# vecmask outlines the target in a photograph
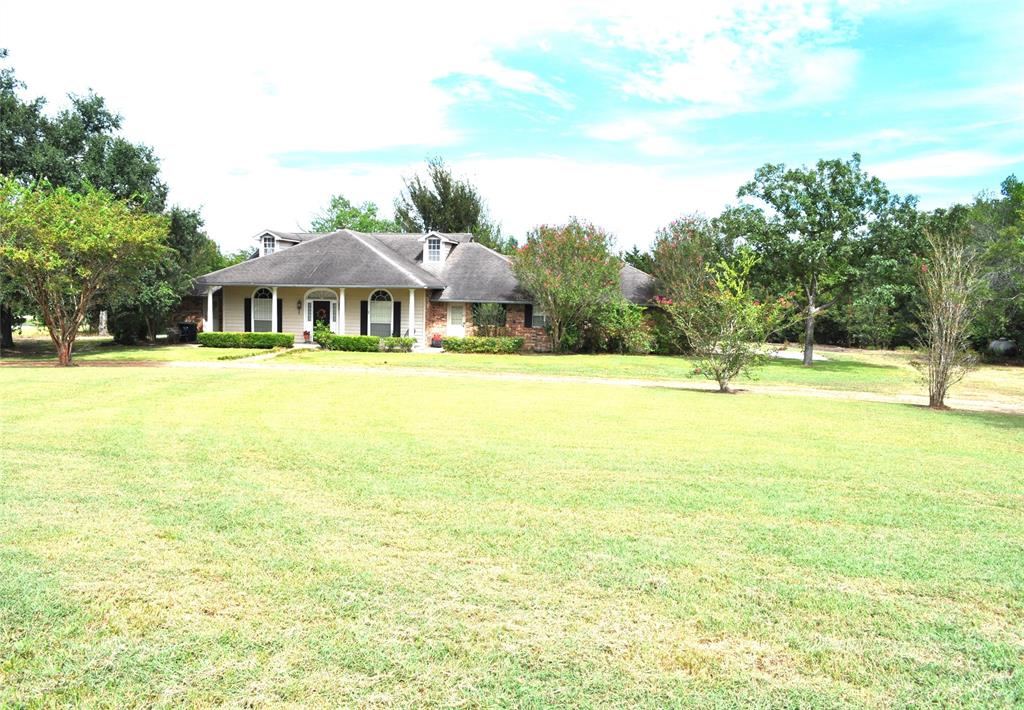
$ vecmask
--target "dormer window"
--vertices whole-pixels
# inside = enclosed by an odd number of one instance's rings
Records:
[[[426,262],[439,263],[441,260],[441,240],[437,237],[431,237],[426,240]]]
[[[270,235],[264,235],[262,239],[262,255],[265,256],[274,253],[275,249],[275,240],[274,236]]]

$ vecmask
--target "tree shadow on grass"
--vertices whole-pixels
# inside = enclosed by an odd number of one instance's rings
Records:
[[[810,367],[805,367],[800,360],[792,359],[781,359],[777,358],[771,360],[767,366],[773,368],[779,368],[796,371],[809,372],[844,373],[850,373],[858,371],[887,371],[895,374],[901,372],[905,366],[909,366],[909,361],[901,364],[889,364],[875,363],[853,360],[833,360],[817,361]]]
[[[899,406],[911,408],[917,411],[931,414],[937,417],[953,417],[972,422],[977,422],[989,426],[1006,429],[1024,434],[1024,414],[1013,412],[975,411],[953,407],[943,410],[931,409],[925,404],[899,403]]]

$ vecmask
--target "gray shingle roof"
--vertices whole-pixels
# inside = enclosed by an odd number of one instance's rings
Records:
[[[621,289],[624,297],[631,302],[645,306],[653,300],[655,293],[655,281],[652,276],[628,264],[624,264],[620,272]]]
[[[476,302],[529,303],[533,300],[520,287],[508,258],[477,242],[467,233],[443,234],[457,245],[435,274],[422,267],[423,242],[420,234],[366,233],[344,230],[324,234],[300,232],[290,233],[266,230],[260,234],[267,233],[296,242],[295,246],[265,256],[257,257],[201,277],[196,282],[196,288],[231,285],[388,287],[427,288],[435,291],[434,300]],[[651,276],[629,265],[624,265],[620,273],[623,297],[635,303],[646,304],[654,297],[654,281]]]
[[[478,243],[472,242],[458,245],[446,260],[438,274],[447,286],[434,300],[451,301],[518,303],[529,303],[533,301],[520,287],[508,258]]]
[[[303,241],[293,247],[252,259],[200,277],[196,283],[201,286],[247,285],[290,286],[386,286],[416,288],[443,288],[444,284],[437,277],[399,255],[370,235],[347,230],[340,230]]]

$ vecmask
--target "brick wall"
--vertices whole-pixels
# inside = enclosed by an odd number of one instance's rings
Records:
[[[550,338],[545,330],[541,328],[526,328],[524,323],[525,317],[525,307],[521,304],[511,304],[507,306],[506,335],[513,337],[524,337],[524,349],[539,352],[546,352],[551,350]],[[447,303],[429,301],[426,322],[427,344],[431,342],[432,336],[436,333],[444,337],[447,330]],[[472,319],[472,307],[468,302],[465,306],[465,328],[467,337],[477,335]]]

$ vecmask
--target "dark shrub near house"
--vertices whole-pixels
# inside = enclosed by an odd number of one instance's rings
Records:
[[[377,336],[347,336],[318,331],[313,338],[325,350],[364,352],[378,352],[381,348],[381,338]]]
[[[208,347],[229,348],[251,348],[268,349],[278,347],[291,348],[294,342],[294,335],[285,333],[255,332],[204,332],[198,334],[198,341],[200,345]]]
[[[442,347],[446,352],[471,353],[512,354],[520,352],[524,345],[524,338],[518,337],[447,337],[442,339]]]

